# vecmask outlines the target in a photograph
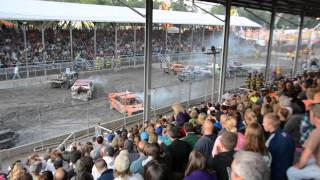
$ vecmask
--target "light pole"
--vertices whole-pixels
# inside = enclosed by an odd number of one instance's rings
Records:
[[[27,72],[26,77],[29,78],[29,69],[28,64],[29,66],[28,59],[28,54],[27,50],[28,52],[27,43],[27,39],[26,35],[27,27],[27,23],[25,22],[24,21],[22,27],[23,33],[24,49],[25,60],[26,74]]]
[[[214,48],[216,47],[212,45],[210,50],[206,50],[204,47],[202,50],[204,53],[205,54],[209,55],[213,55],[212,58],[212,88],[211,101],[213,104],[214,100],[215,86],[215,75],[216,59],[216,55],[220,53],[221,51],[221,49]]]

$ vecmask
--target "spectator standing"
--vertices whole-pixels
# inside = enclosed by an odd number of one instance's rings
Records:
[[[178,135],[178,129],[175,127],[173,127],[168,130],[169,139],[170,138],[172,142],[166,149],[166,157],[165,157],[168,164],[169,170],[172,171],[174,178],[172,179],[180,179],[183,177],[183,173],[187,164],[188,160],[189,154],[191,151],[191,147],[186,142],[179,140]]]
[[[320,104],[315,104],[311,109],[310,113],[310,117],[311,123],[315,125],[316,129],[315,129],[310,133],[309,137],[305,143],[304,148],[305,148],[301,156],[299,161],[293,167],[289,168],[287,172],[288,178],[290,180],[311,179],[319,179],[320,177],[320,123]]]
[[[54,180],[68,180],[69,179],[68,176],[67,172],[62,168],[58,168],[60,169],[57,169],[54,176]]]
[[[148,162],[146,166],[144,168],[144,180],[167,180],[171,177],[167,169],[166,164],[160,162],[156,160],[151,160],[153,161]]]
[[[296,148],[297,147],[301,147],[300,142],[301,137],[300,130],[300,125],[302,121],[304,118],[304,114],[293,114],[285,125],[284,127],[284,131],[292,136],[294,140]]]
[[[295,147],[294,142],[292,137],[285,132],[280,128],[280,121],[278,117],[275,113],[269,113],[264,116],[263,122],[263,126],[266,132],[272,133],[266,142],[266,145],[272,157],[271,168],[271,179],[274,180],[283,180],[287,179],[286,174],[287,169],[292,165],[294,157]]]
[[[189,124],[190,122],[194,127],[196,124],[196,122],[198,117],[198,113],[196,109],[194,108],[193,108],[190,113],[190,118],[192,119],[189,120]]]
[[[33,162],[30,166],[30,169],[29,169],[31,173],[33,180],[38,180],[40,175],[40,173],[42,169],[42,165],[41,161],[37,161]]]
[[[102,158],[105,154],[104,155],[105,149],[105,145],[103,143],[103,138],[102,136],[98,136],[96,139],[96,144],[95,144],[93,149],[90,153],[91,158],[94,160],[99,159],[97,158]]]
[[[215,171],[217,176],[217,179],[222,180],[229,180],[229,176],[228,171],[231,167],[231,165],[235,151],[234,150],[236,146],[237,142],[237,135],[238,134],[227,131],[225,131],[221,136],[221,140],[220,153],[219,153],[214,157],[210,157],[208,160],[208,164],[209,168]]]
[[[245,137],[245,141],[244,150],[246,151],[250,151],[258,153],[262,156],[265,162],[267,163],[268,167],[270,167],[272,158],[270,153],[267,148],[265,144],[264,132],[262,127],[261,126],[261,125],[256,122],[249,124],[246,129]]]
[[[197,142],[194,147],[194,150],[196,150],[200,152],[207,158],[211,157],[211,155],[212,149],[217,135],[213,134],[214,127],[212,122],[208,120],[207,120],[203,123],[202,128],[203,135],[202,136]]]
[[[260,154],[248,151],[240,151],[235,154],[234,159],[232,163],[231,180],[270,180],[270,170],[265,162],[262,158]]]
[[[186,132],[186,136],[181,139],[183,141],[187,142],[191,148],[194,148],[195,145],[198,140],[198,138],[194,131],[193,130],[193,125],[190,123],[188,122],[184,124],[183,127],[184,131]]]
[[[115,161],[114,178],[114,180],[143,180],[143,177],[139,174],[132,174],[129,170],[130,161],[129,158],[129,154],[127,150],[122,150],[116,158]]]
[[[314,128],[314,126],[310,121],[309,116],[310,118],[309,113],[310,107],[308,101],[305,101],[305,106],[306,110],[305,115],[301,123],[300,127],[300,131],[301,137],[300,142],[303,146],[304,143],[307,139],[310,133]],[[320,102],[320,92],[317,92],[312,98],[312,92],[311,94],[308,98],[309,102]]]
[[[14,74],[12,79],[15,80],[17,78],[21,79],[21,77],[19,73],[19,66],[17,63],[16,66],[14,68]]]
[[[96,167],[99,173],[100,174],[101,174],[99,178],[96,180],[113,180],[113,171],[112,169],[108,169],[107,164],[104,159],[97,159],[95,163],[95,167]]]
[[[206,157],[200,152],[194,150],[190,153],[188,165],[185,172],[185,176],[183,180],[200,180],[198,179],[205,180],[215,180],[217,179],[215,175],[210,173],[209,172],[207,168],[206,159]]]
[[[175,116],[176,123],[178,127],[182,127],[184,123],[189,121],[189,118],[185,112],[183,108],[180,104],[174,104],[172,107],[174,114],[174,118]]]
[[[133,173],[137,173],[144,174],[141,172],[142,168],[142,163],[146,158],[147,160],[147,156],[144,154],[144,150],[146,143],[145,141],[140,141],[138,144],[138,145],[137,149],[140,157],[136,160],[131,163],[130,168],[130,172]]]
[[[237,138],[238,138],[236,147],[235,148],[236,152],[237,151],[243,150],[244,146],[244,135],[242,133],[238,132],[237,131],[237,123],[235,118],[231,116],[228,116],[224,122],[222,122],[222,127],[227,131],[232,132],[237,134]],[[212,154],[210,154],[214,157],[217,153],[218,154],[221,148],[220,149],[221,141],[221,136],[219,136],[215,142],[213,147],[212,150]]]

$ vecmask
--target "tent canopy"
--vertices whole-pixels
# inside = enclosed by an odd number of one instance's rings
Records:
[[[145,19],[127,7],[111,6],[86,4],[59,2],[34,0],[1,0],[0,19],[13,20],[52,21],[82,21],[103,22],[126,23],[145,23]],[[154,9],[153,22],[159,24],[163,24],[167,23],[169,24],[192,25],[224,25],[224,23],[209,14],[186,12],[155,10]],[[247,27],[261,27],[260,25],[244,17],[231,16],[231,25]],[[135,9],[145,15],[145,9],[140,8]],[[224,16],[219,16],[223,19],[224,19]]]

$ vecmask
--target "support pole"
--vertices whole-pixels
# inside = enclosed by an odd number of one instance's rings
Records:
[[[150,114],[151,93],[151,79],[152,59],[152,28],[153,22],[152,24],[153,5],[153,1],[151,0],[146,0],[146,14],[145,35],[145,39],[144,66],[144,104],[143,121],[145,122],[149,120]]]
[[[133,56],[135,59],[136,53],[136,27],[134,27],[134,47]]]
[[[134,67],[136,67],[136,45],[137,47],[136,38],[136,27],[134,27],[134,49],[133,53]]]
[[[200,48],[204,47],[204,38],[205,30],[205,26],[203,26],[202,32],[201,45],[202,47]]]
[[[23,33],[24,49],[25,61],[26,65],[25,63],[26,68],[27,78],[29,78],[29,74],[28,61],[28,56],[27,47],[26,32],[27,28],[26,26],[26,22],[24,22],[22,27],[23,29]]]
[[[117,53],[118,45],[117,40],[118,42],[118,30],[116,26],[115,28],[115,43],[114,41],[115,47],[115,48],[114,52],[115,50],[114,54],[116,58],[117,57]]]
[[[179,46],[178,51],[178,63],[180,60],[180,54],[181,50],[180,52],[181,48],[181,26],[179,26],[179,32],[178,45]]]
[[[73,29],[71,26],[69,31],[70,35],[70,51],[71,61],[73,61],[73,38],[72,37]]]
[[[167,50],[168,36],[168,31],[166,27],[165,36],[165,54],[167,54]]]
[[[216,62],[216,54],[213,54],[212,65],[213,66],[212,73],[212,92],[211,99],[211,103],[214,103],[215,86],[215,68],[216,64],[215,66]]]
[[[225,18],[224,31],[224,36],[222,54],[220,79],[219,88],[219,102],[223,101],[222,100],[222,95],[224,94],[225,86],[225,81],[227,65],[228,46],[229,42],[229,36],[230,20],[231,0],[227,1],[225,9],[226,9],[225,15],[226,14]]]
[[[94,26],[94,56],[95,60],[97,56],[97,28],[98,27]]]
[[[270,65],[272,49],[273,35],[274,28],[275,24],[274,21],[275,23],[275,12],[273,9],[271,16],[270,28],[269,37],[268,45],[267,58],[266,62],[265,77],[265,84],[269,79],[268,77],[269,73]]]
[[[117,40],[118,42],[117,38],[118,40],[118,30],[116,24],[115,26],[115,32],[114,47],[114,55],[112,63],[112,69],[116,71],[119,69],[117,69],[118,67],[118,57],[119,59],[118,54],[118,50],[117,52],[118,47]]]
[[[43,48],[42,52],[43,58],[43,62],[45,66],[44,67],[44,76],[48,75],[47,74],[47,72],[46,67],[47,69],[46,62],[46,55],[45,40],[45,26],[43,22],[41,30],[42,44]]]
[[[192,25],[191,30],[191,43],[190,41],[191,47],[191,52],[193,52],[193,42],[194,30]]]
[[[294,63],[293,61],[293,66],[292,77],[294,77],[295,76],[297,72],[297,68],[299,56],[299,51],[301,44],[301,39],[303,27],[304,21],[304,16],[302,15],[300,16],[300,20],[299,31],[298,38],[295,51],[296,51],[295,56]]]

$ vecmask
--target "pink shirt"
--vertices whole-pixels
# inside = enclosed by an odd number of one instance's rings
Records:
[[[245,142],[244,136],[243,134],[238,132],[237,135],[237,144],[234,150],[237,151],[243,150],[244,148],[244,140]],[[221,136],[219,136],[216,140],[213,147],[212,152],[212,157],[213,157],[219,153],[221,152],[219,152],[219,148],[221,145]]]

